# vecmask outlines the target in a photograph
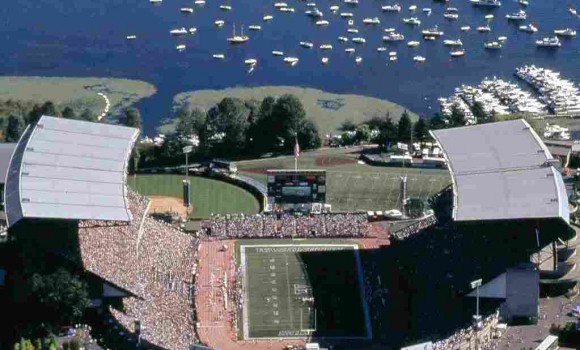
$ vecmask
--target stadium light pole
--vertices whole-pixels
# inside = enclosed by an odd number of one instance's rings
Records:
[[[476,315],[473,316],[476,327],[476,329],[479,329],[480,321],[481,321],[481,317],[479,313],[479,288],[482,284],[482,279],[478,279],[471,282],[470,285],[472,289],[476,288]]]
[[[188,154],[193,151],[193,146],[189,145],[184,147],[183,148],[183,152],[185,155],[186,164],[185,169],[186,179],[186,183],[189,184],[189,178],[188,159]],[[190,188],[188,185],[188,198],[190,194]],[[187,209],[189,210],[189,200]]]

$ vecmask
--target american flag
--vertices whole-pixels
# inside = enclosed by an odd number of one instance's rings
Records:
[[[299,157],[300,153],[300,148],[296,137],[295,141],[294,152],[294,156],[295,158]]]

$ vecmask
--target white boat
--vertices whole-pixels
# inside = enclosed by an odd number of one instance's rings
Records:
[[[241,28],[241,35],[236,35],[235,30],[235,23],[233,26],[233,33],[232,37],[227,38],[227,41],[232,44],[237,44],[244,43],[248,41],[249,41],[249,37],[243,34],[243,25]]]
[[[462,48],[454,50],[453,49],[450,53],[451,56],[454,57],[460,57],[465,55],[465,50]]]
[[[576,30],[570,28],[567,28],[563,29],[558,29],[554,30],[554,34],[564,37],[575,37],[577,33],[576,34]]]
[[[186,49],[186,45],[182,44],[179,45],[178,46],[177,44],[176,49],[181,52],[185,50]]]
[[[295,11],[295,9],[290,7],[283,7],[278,9],[280,10],[278,11],[283,12],[289,12],[294,13]]]
[[[344,0],[344,3],[350,5],[358,5],[359,1],[357,0]]]
[[[312,2],[309,2],[305,4],[307,5],[305,6],[310,7],[316,7],[316,3]]]
[[[525,6],[528,6],[529,4],[530,3],[526,0],[518,0],[518,2],[517,0],[518,4]]]
[[[223,54],[214,54],[211,56],[215,59],[219,59],[221,60],[225,59],[225,55]]]
[[[364,18],[363,21],[364,24],[373,25],[379,25],[381,23],[378,17],[373,17],[375,18]]]
[[[215,22],[214,20],[214,25],[218,27],[222,27],[225,23],[225,21],[223,20],[216,20]]]
[[[314,23],[319,26],[324,26],[329,25],[329,22],[326,20],[319,20]]]
[[[377,50],[377,52],[386,52],[387,48],[385,47],[378,47]]]
[[[340,16],[344,18],[352,18],[353,16],[353,14],[349,12],[344,12],[340,13]]]
[[[305,11],[305,14],[310,17],[316,18],[320,18],[323,17],[323,14],[319,9],[315,8],[314,9]]]
[[[328,57],[322,57],[321,59],[321,63],[324,64],[328,64],[329,60]]]
[[[534,33],[538,31],[538,27],[535,25],[531,23],[527,25],[523,25],[519,26],[519,30],[522,31],[530,33]]]
[[[457,20],[459,18],[459,14],[457,13],[444,13],[443,17],[447,19],[453,20]]]
[[[282,60],[286,63],[290,64],[292,66],[296,65],[298,63],[299,59],[296,57],[286,57]]]
[[[394,57],[392,56],[397,56],[397,52],[395,51],[390,51],[389,54],[389,56]]]
[[[503,43],[500,41],[490,41],[484,43],[484,48],[490,50],[495,50],[502,49],[503,47]]]
[[[362,44],[366,43],[366,39],[361,37],[355,37],[351,39],[352,41],[353,42],[358,44]]]
[[[331,12],[335,13],[339,10],[339,6],[335,5],[331,6],[329,7],[331,8],[329,8]]]
[[[301,41],[300,43],[300,47],[301,46],[305,48],[313,48],[313,43],[304,41]]]
[[[394,56],[390,56],[389,59],[389,61],[394,62],[398,60],[398,58],[395,54]]]
[[[249,58],[251,59],[247,59],[243,62],[247,65],[253,66],[257,64],[258,62],[258,60],[253,58]]]
[[[384,31],[385,33],[389,33],[397,31],[396,30],[396,29],[392,27],[388,28],[385,28]]]
[[[423,39],[429,41],[434,41],[438,38],[434,36],[426,35],[428,36],[423,36]]]
[[[505,36],[499,36],[498,38],[498,42],[499,41],[503,42],[507,40],[507,37]]]
[[[455,40],[444,40],[443,43],[446,46],[461,46],[463,45],[461,40],[459,39]]]
[[[355,63],[360,64],[362,62],[362,58],[361,56],[357,56],[355,59]]]
[[[399,12],[403,9],[402,8],[399,4],[395,4],[393,5],[386,5],[381,7],[382,11],[389,12]]]
[[[344,42],[348,42],[348,38],[343,36],[339,36],[338,39],[339,41]]]
[[[417,8],[417,6],[416,5],[413,5],[409,6],[408,10],[412,12],[416,10]]]
[[[280,8],[287,8],[288,6],[288,4],[284,2],[278,2],[274,4],[274,7],[279,9]]]
[[[249,30],[258,31],[262,29],[263,28],[259,25],[252,25],[248,26],[248,28]]]
[[[527,15],[525,11],[520,9],[519,11],[512,13],[506,15],[505,17],[509,20],[518,21],[527,19]]]
[[[196,33],[197,32],[197,28],[193,27],[192,27],[188,29],[188,33],[192,35]]]
[[[204,6],[206,2],[205,0],[195,0],[194,3],[197,6]]]
[[[418,18],[414,17],[410,17],[412,18],[403,18],[403,22],[406,24],[412,25],[416,25],[418,26],[422,23],[421,22]]]
[[[460,30],[463,31],[468,31],[472,28],[468,25],[464,25],[466,26],[461,26]]]
[[[170,33],[172,35],[184,35],[188,33],[187,29],[183,27],[182,28],[176,29],[171,30]]]
[[[273,18],[273,16],[271,15],[265,15],[263,18],[264,21],[271,21]]]
[[[498,0],[470,0],[470,1],[474,6],[489,7],[499,7],[501,6],[501,2]]]
[[[186,14],[190,14],[194,12],[194,9],[192,8],[183,7],[185,8],[180,8],[180,12]]]
[[[135,35],[128,35],[127,37],[126,35],[126,40],[133,40],[137,39],[137,36]]]
[[[347,48],[346,47],[345,52],[350,54],[355,52],[355,48]]]
[[[408,47],[418,47],[420,44],[420,42],[416,41],[409,41],[407,44]]]
[[[400,33],[392,32],[382,37],[382,40],[387,42],[402,41],[405,39],[404,35]]]
[[[162,3],[162,0],[149,0],[149,2],[154,4],[158,4]]]
[[[283,56],[284,54],[284,52],[282,51],[272,51],[272,55],[277,56]]]
[[[330,44],[323,44],[318,47],[322,50],[332,50],[333,48],[334,47]]]
[[[358,29],[354,28],[348,28],[347,31],[349,33],[353,33],[355,34],[359,32]]]
[[[423,8],[422,11],[426,13],[428,15],[430,15],[432,11],[432,9],[430,8]]]
[[[415,62],[425,62],[426,60],[426,58],[422,56],[414,56],[413,59]]]
[[[479,32],[490,32],[491,30],[490,26],[488,25],[483,25],[479,26],[475,29]]]
[[[219,7],[221,10],[228,11],[232,10],[232,7],[229,5],[220,5]]]
[[[577,11],[573,6],[569,6],[568,9],[568,10],[572,15],[577,16],[578,16],[578,12]]]
[[[554,36],[555,37],[546,37],[536,41],[536,46],[540,47],[554,48],[561,47],[561,43],[558,37]]]
[[[444,35],[444,32],[440,30],[438,26],[434,26],[434,27],[426,29],[422,31],[422,35],[431,36],[440,36]]]
[[[494,15],[492,14],[488,14],[483,17],[487,20],[492,20],[494,17]]]

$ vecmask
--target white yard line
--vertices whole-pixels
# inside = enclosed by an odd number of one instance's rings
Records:
[[[291,306],[290,293],[291,293],[290,288],[289,273],[288,262],[288,258],[286,254],[284,254],[286,265],[286,277],[288,294],[287,295],[287,303],[291,326],[292,330],[294,328],[293,323],[293,318]]]
[[[243,309],[243,329],[244,339],[249,339],[249,326],[248,319],[249,321],[248,308],[249,298],[248,291],[249,289],[247,283],[247,276],[246,261],[245,250],[246,246],[240,246],[241,260],[240,258],[241,267],[243,272],[242,276],[243,276],[242,286],[244,294]]]

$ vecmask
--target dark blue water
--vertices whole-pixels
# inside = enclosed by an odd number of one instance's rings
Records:
[[[537,49],[533,41],[556,28],[571,27],[579,30],[580,19],[573,17],[567,10],[568,1],[531,0],[527,9],[529,21],[537,22],[541,31],[533,35],[517,31],[517,24],[509,24],[504,15],[518,9],[519,5],[512,1],[504,0],[501,8],[493,11],[496,17],[491,24],[492,32],[484,34],[475,31],[476,26],[484,23],[484,16],[489,10],[475,8],[466,1],[452,1],[446,5],[428,0],[400,1],[405,8],[400,14],[382,13],[380,7],[395,1],[361,0],[358,7],[351,8],[340,2],[319,0],[318,5],[330,22],[330,26],[319,28],[303,14],[307,7],[303,1],[287,0],[296,10],[294,14],[277,12],[273,7],[274,1],[256,0],[225,0],[233,6],[233,12],[219,11],[220,1],[208,0],[206,6],[187,16],[180,13],[179,8],[184,6],[193,7],[193,0],[166,0],[158,7],[145,0],[13,0],[3,2],[0,8],[1,29],[0,74],[9,75],[80,76],[119,77],[145,80],[157,86],[158,93],[140,104],[146,133],[152,133],[160,119],[171,116],[172,97],[181,91],[235,86],[282,85],[302,85],[339,93],[353,93],[392,100],[424,115],[431,115],[437,108],[436,97],[449,95],[460,83],[478,83],[485,75],[511,78],[515,67],[525,64],[534,64],[554,68],[570,79],[580,81],[580,39],[565,40],[563,47],[554,51]],[[399,62],[391,64],[386,53],[377,53],[376,48],[383,45],[381,38],[385,27],[394,27],[403,32],[407,40],[420,40],[420,47],[411,50],[404,42],[393,46],[399,54]],[[336,37],[346,34],[347,21],[327,10],[333,4],[340,4],[341,10],[355,13],[355,26],[367,40],[366,46],[339,43]],[[411,3],[419,6],[415,14],[423,21],[421,29],[437,24],[446,34],[440,41],[427,42],[420,39],[420,29],[404,25],[400,19],[411,16],[406,9]],[[229,46],[225,39],[230,36],[233,21],[240,25],[261,24],[262,32],[249,32],[250,42],[241,46]],[[461,38],[467,51],[466,57],[452,59],[441,41],[445,39]],[[507,46],[500,52],[490,52],[483,49],[483,42],[501,35],[508,36]],[[271,50],[280,50],[300,58],[299,65],[289,68],[280,58],[271,56]],[[169,29],[183,27],[198,27],[198,34],[177,39],[169,36]],[[323,43],[334,44],[333,52],[301,49],[298,44],[302,40],[312,41],[317,46]],[[460,20],[451,22],[441,17],[446,6],[458,7],[460,11]],[[252,74],[248,75],[242,61],[248,57],[259,58],[259,64]],[[343,52],[346,46],[354,46],[364,62],[358,66],[354,64],[354,57]],[[381,26],[363,26],[362,18],[376,16],[382,20]],[[428,59],[424,64],[413,63],[412,56],[420,54]],[[212,53],[224,53],[227,59],[221,62],[211,59]],[[212,22],[219,18],[227,22],[223,29],[217,29]],[[174,49],[177,43],[185,43],[188,49],[180,54]],[[466,24],[472,25],[472,32],[461,33],[459,27]],[[319,64],[322,55],[331,58],[327,67]],[[263,23],[262,16],[272,14],[275,19],[270,23]],[[125,41],[125,35],[136,34],[139,39],[131,42]],[[420,10],[429,6],[433,11],[430,17]]]

